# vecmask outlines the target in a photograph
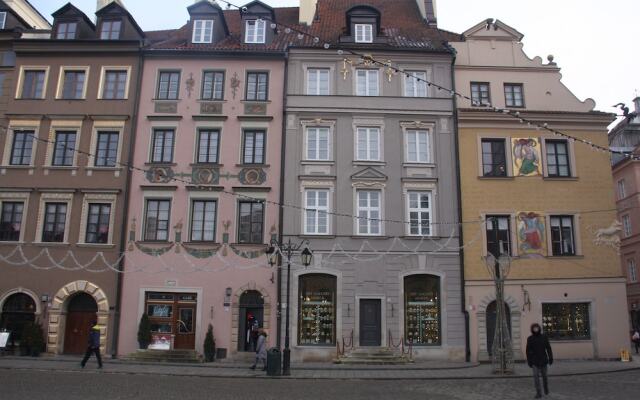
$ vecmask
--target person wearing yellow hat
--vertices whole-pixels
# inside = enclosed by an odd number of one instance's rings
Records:
[[[96,357],[98,364],[98,369],[101,369],[103,366],[100,353],[100,329],[95,319],[91,324],[89,335],[88,346],[83,359],[81,363],[81,367],[84,368],[92,353],[96,355]]]

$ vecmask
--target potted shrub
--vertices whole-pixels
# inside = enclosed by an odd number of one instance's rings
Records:
[[[45,340],[42,325],[37,321],[30,325],[32,330],[30,340],[30,355],[33,357],[39,357],[44,350],[45,344]]]
[[[215,352],[216,350],[215,345],[215,341],[213,333],[213,329],[211,324],[209,324],[208,327],[204,342],[204,356],[205,362],[213,362],[215,358]]]
[[[147,349],[151,343],[152,339],[151,330],[151,324],[149,319],[146,313],[141,316],[137,337],[140,349]]]

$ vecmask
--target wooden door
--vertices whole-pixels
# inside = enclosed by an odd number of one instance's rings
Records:
[[[487,350],[489,355],[492,355],[494,336],[495,336],[496,326],[497,312],[496,308],[497,303],[493,300],[488,306],[486,310],[486,320],[487,342]],[[510,310],[509,306],[505,302],[505,309],[507,321],[508,329],[511,334],[511,321]]]
[[[367,347],[377,347],[381,346],[381,299],[362,299],[360,302],[360,346]]]
[[[195,317],[196,309],[196,305],[186,305],[178,304],[178,311],[176,315],[176,326],[175,330],[176,334],[174,342],[174,349],[195,349],[195,336],[196,322]]]
[[[89,334],[92,322],[97,318],[95,312],[72,311],[67,314],[66,321],[66,325],[64,343],[64,354],[83,354],[88,346]]]

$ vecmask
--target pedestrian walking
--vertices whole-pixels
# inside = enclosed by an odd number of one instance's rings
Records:
[[[547,374],[547,366],[553,364],[553,356],[551,347],[548,340],[547,336],[543,334],[540,325],[536,323],[531,325],[531,334],[527,340],[526,352],[528,365],[533,371],[535,390],[536,388],[536,394],[535,398],[542,398],[542,392],[540,384],[540,379],[542,376],[542,382],[545,396],[549,394]]]
[[[635,352],[636,354],[640,354],[639,352],[640,348],[640,333],[639,329],[635,329],[632,335],[632,342],[634,343],[635,347]]]
[[[255,362],[251,368],[251,369],[255,370],[259,362],[262,362],[263,366],[263,371],[267,371],[267,344],[266,340],[267,338],[267,332],[262,328],[260,328],[256,344],[256,355]]]
[[[101,369],[103,366],[100,353],[100,329],[95,319],[91,324],[89,335],[88,346],[83,359],[81,363],[81,367],[84,368],[92,353],[95,354],[98,364],[98,369]]]

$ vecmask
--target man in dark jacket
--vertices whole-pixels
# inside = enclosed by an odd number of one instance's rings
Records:
[[[93,321],[90,330],[89,335],[88,346],[83,359],[81,363],[81,367],[84,368],[86,364],[92,353],[96,355],[97,360],[99,369],[103,367],[100,352],[100,329],[98,325],[97,326],[97,321]]]
[[[542,376],[543,386],[545,395],[549,394],[547,375],[547,366],[553,364],[553,357],[552,350],[547,337],[542,333],[540,325],[536,323],[531,325],[531,336],[528,337],[526,349],[527,360],[529,367],[533,369],[534,382],[536,391],[536,395],[535,398],[541,398],[540,376]]]

